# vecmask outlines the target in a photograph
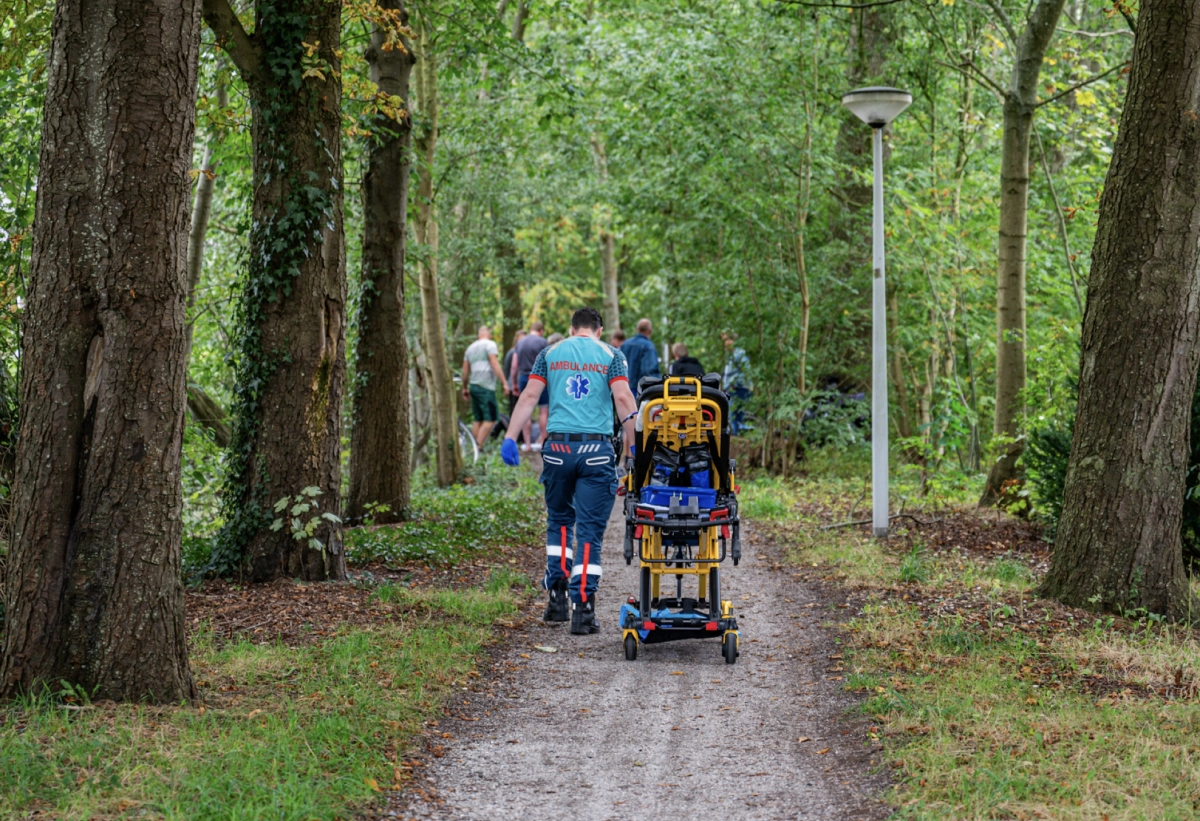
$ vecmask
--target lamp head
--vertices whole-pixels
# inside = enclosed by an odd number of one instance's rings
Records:
[[[850,91],[843,96],[842,102],[854,115],[873,128],[882,128],[892,121],[912,103],[912,96],[909,92],[889,87],[866,87]]]

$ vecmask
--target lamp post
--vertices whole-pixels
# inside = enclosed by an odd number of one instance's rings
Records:
[[[872,410],[871,414],[873,531],[876,538],[888,537],[889,516],[888,493],[889,484],[887,352],[886,299],[884,256],[882,129],[911,104],[912,94],[902,90],[888,87],[867,87],[850,91],[843,96],[842,103],[856,116],[871,127],[873,132],[873,243]]]

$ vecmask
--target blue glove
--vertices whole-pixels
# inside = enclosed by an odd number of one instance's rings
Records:
[[[501,456],[504,463],[511,466],[518,466],[520,463],[519,449],[515,440],[510,438],[504,438],[501,448]]]

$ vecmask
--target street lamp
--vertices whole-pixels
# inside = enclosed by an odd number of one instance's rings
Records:
[[[877,538],[887,538],[889,521],[888,490],[888,413],[886,303],[884,251],[882,152],[882,129],[911,104],[912,94],[902,90],[888,87],[867,87],[850,91],[843,96],[842,103],[856,116],[873,129],[873,313],[872,372],[872,472],[873,532]]]

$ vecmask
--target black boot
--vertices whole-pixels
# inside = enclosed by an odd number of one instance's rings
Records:
[[[600,626],[595,617],[595,594],[589,596],[587,602],[576,604],[573,613],[570,633],[577,635],[586,635],[599,632]]]
[[[570,617],[567,579],[558,579],[549,591],[548,603],[543,618],[545,622],[567,622]]]

